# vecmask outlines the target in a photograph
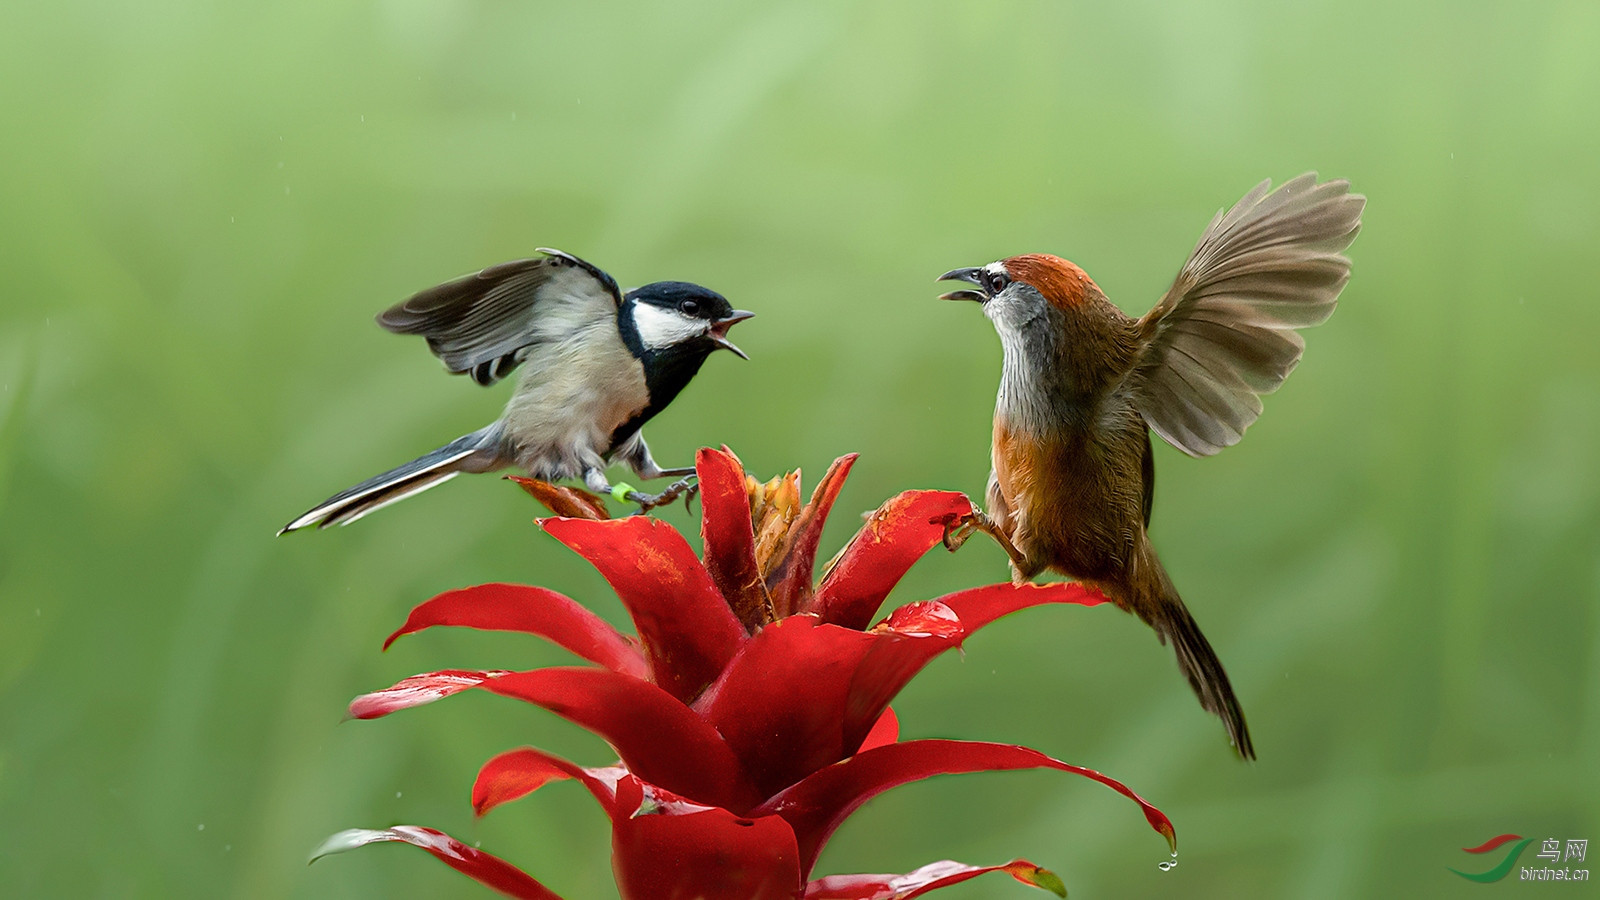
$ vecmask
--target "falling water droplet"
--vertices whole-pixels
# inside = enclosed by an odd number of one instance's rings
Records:
[[[1171,860],[1158,863],[1158,868],[1160,871],[1167,872],[1177,867],[1177,853],[1173,851]]]

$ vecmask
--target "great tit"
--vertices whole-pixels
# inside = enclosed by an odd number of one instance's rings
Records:
[[[480,385],[491,385],[523,366],[516,388],[499,420],[427,454],[336,494],[286,525],[279,534],[312,526],[344,525],[463,473],[480,473],[516,467],[543,481],[579,478],[600,495],[614,493],[604,471],[615,460],[626,464],[639,479],[690,475],[693,468],[661,469],[653,459],[639,429],[677,396],[713,351],[722,348],[748,359],[727,337],[729,327],[754,315],[734,308],[721,294],[693,283],[660,281],[623,293],[610,274],[570,254],[541,247],[543,257],[506,262],[428,289],[376,316],[378,325],[394,333],[421,335],[452,374],[467,374]],[[617,497],[647,506],[655,499],[618,485]]]

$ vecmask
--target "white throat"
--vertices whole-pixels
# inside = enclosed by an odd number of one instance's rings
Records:
[[[708,323],[704,320],[687,316],[675,310],[664,309],[644,303],[634,303],[633,308],[634,324],[642,344],[647,350],[658,351],[706,334]]]

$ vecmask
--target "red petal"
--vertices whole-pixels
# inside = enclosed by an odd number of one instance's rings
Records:
[[[1099,592],[1074,582],[1058,582],[1038,585],[1028,584],[1020,586],[1005,583],[964,590],[939,597],[936,602],[945,604],[959,616],[965,632],[969,636],[998,618],[1023,609],[1044,604],[1059,603],[1093,606],[1109,601]]]
[[[672,791],[736,810],[747,809],[759,801],[734,755],[720,735],[698,715],[653,684],[605,670],[582,667],[559,667],[522,672],[449,670],[410,677],[388,689],[358,697],[350,704],[350,716],[365,719],[432,702],[475,686],[538,705],[598,734],[609,742],[633,772]]]
[[[610,519],[609,513],[600,497],[581,489],[557,485],[541,480],[510,475],[508,479],[517,483],[528,493],[558,516],[597,520]]]
[[[899,726],[898,719],[892,708],[885,707],[884,711],[867,735],[857,753],[898,742]]]
[[[612,745],[629,770],[645,780],[701,802],[743,812],[759,801],[731,748],[708,722],[655,685],[605,670],[573,667],[549,668],[503,675],[482,683],[483,688],[541,706],[601,736]]]
[[[881,637],[820,624],[813,616],[795,616],[770,624],[749,641],[725,672],[724,678],[706,692],[695,706],[740,758],[763,798],[850,754],[856,747],[846,747],[844,712],[857,667]]]
[[[806,887],[805,900],[909,900],[930,891],[959,883],[989,872],[1004,871],[1020,882],[1051,891],[1061,897],[1068,895],[1058,876],[1026,860],[1019,859],[1003,865],[975,867],[947,860],[930,864],[906,875],[834,875],[810,882]]]
[[[660,900],[664,898],[704,898],[708,900],[794,900],[802,888],[794,833],[781,817],[744,818],[724,809],[701,805],[639,779],[622,768],[586,769],[529,747],[503,754],[485,766],[474,792],[474,803],[498,789],[495,784],[538,783],[569,777],[583,780],[613,821],[613,868],[624,900]]]
[[[835,460],[817,486],[792,529],[788,551],[778,569],[769,575],[767,582],[776,614],[781,617],[804,611],[810,605],[813,592],[813,573],[817,549],[827,517],[858,455],[848,454]]]
[[[890,622],[871,634],[819,623],[813,615],[792,616],[769,625],[749,641],[718,682],[696,702],[696,709],[724,736],[763,797],[770,796],[796,781],[857,751],[894,696],[934,656],[959,645],[959,637],[898,633]],[[929,604],[920,616],[915,611],[903,617],[915,633],[931,627],[948,630],[955,615],[941,604]]]
[[[970,500],[961,493],[945,491],[909,491],[890,499],[874,512],[823,579],[810,609],[826,622],[856,629],[865,629],[890,591],[917,560],[943,538],[945,528],[929,520],[964,516],[974,511]]]
[[[786,822],[777,816],[742,818],[724,809],[710,809],[682,803],[630,777],[618,783],[617,810],[635,808],[634,814],[613,817],[613,868],[623,900],[796,900],[803,886],[794,834]]]
[[[476,815],[483,816],[494,807],[520,798],[551,782],[573,778],[580,780],[610,814],[612,809],[617,781],[628,774],[622,767],[590,770],[530,747],[524,747],[502,753],[492,758],[480,769],[472,790],[472,802]]]
[[[1176,837],[1168,817],[1120,782],[1093,770],[1065,763],[1028,748],[994,743],[941,740],[918,740],[893,744],[862,753],[813,774],[759,806],[751,815],[781,814],[793,826],[802,851],[803,868],[808,874],[823,846],[839,824],[866,801],[894,787],[937,775],[1035,768],[1046,768],[1075,773],[1100,782],[1139,803],[1149,824],[1165,837],[1175,853]]]
[[[731,452],[703,448],[697,453],[696,465],[702,508],[702,529],[704,565],[737,617],[751,630],[763,623],[770,601],[755,555],[755,544],[749,499],[743,467]]]
[[[1080,603],[1088,605],[1104,602],[1103,597],[1076,584],[1058,583],[1040,586],[1001,584],[956,592],[935,600],[909,604],[894,611],[871,632],[885,635],[886,639],[873,646],[857,667],[843,714],[845,746],[862,739],[868,729],[898,692],[936,655],[960,644],[983,626],[1008,613],[1044,603]]]
[[[331,836],[312,856],[311,862],[331,854],[343,852],[375,842],[399,841],[424,849],[456,870],[508,896],[525,900],[560,900],[559,896],[519,869],[503,860],[464,844],[442,832],[429,828],[402,825],[383,830],[351,829]]]
[[[613,822],[614,872],[625,900],[659,900],[663,898],[705,898],[709,900],[743,900],[747,898],[794,900],[800,890],[799,855],[792,829],[779,816],[745,819],[723,809],[697,804],[674,793],[643,782],[622,768],[590,770],[528,747],[502,754],[485,765],[474,788],[474,806],[481,812],[498,803],[523,795],[550,781],[572,777],[584,781]]]
[[[657,684],[687,703],[714,681],[748,636],[684,538],[668,524],[643,515],[616,520],[545,519],[540,523],[547,532],[592,563],[611,585],[629,611],[648,656]]]
[[[461,626],[481,629],[525,632],[540,636],[585,659],[615,671],[648,679],[649,669],[637,647],[598,616],[566,596],[544,588],[500,583],[494,583],[443,593],[413,609],[405,624],[386,639],[385,651],[398,637],[435,626]]]
[[[953,608],[939,600],[915,602],[895,609],[884,621],[871,630],[875,633],[896,633],[912,637],[924,637],[961,638],[968,632],[965,621]]]
[[[960,645],[970,632],[952,609],[938,600],[902,606],[871,631],[879,639],[862,659],[854,674],[842,713],[845,747],[859,747],[893,698],[936,656]]]
[[[408,677],[390,688],[358,696],[348,706],[348,716],[358,719],[370,719],[384,716],[396,711],[426,704],[480,685],[484,682],[510,673],[502,671],[445,670]]]

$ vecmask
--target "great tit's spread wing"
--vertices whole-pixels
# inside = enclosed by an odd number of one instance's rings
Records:
[[[615,318],[622,296],[612,276],[584,261],[559,251],[540,249],[548,256],[502,263],[423,291],[378,315],[377,324],[392,332],[424,335],[432,352],[455,374],[468,373],[480,385],[490,385],[503,378],[540,345],[559,342],[600,319]]]
[[[1263,181],[1229,210],[1218,212],[1161,302],[1137,322],[1144,347],[1134,369],[1139,408],[1148,425],[1166,441],[1191,456],[1208,456],[1236,443],[1262,410],[1260,396],[1276,390],[1298,363],[1305,343],[1295,329],[1321,324],[1331,315],[1349,275],[1350,261],[1342,253],[1358,233],[1365,197],[1350,193],[1347,180],[1316,183],[1316,173],[1306,173],[1268,193],[1271,181]]]

